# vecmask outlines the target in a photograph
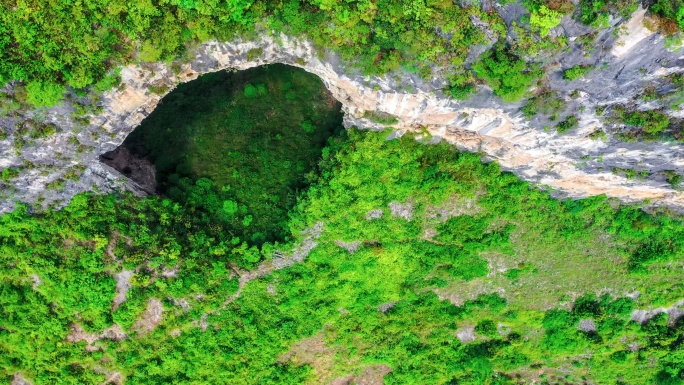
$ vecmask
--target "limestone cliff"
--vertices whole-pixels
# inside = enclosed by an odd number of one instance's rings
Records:
[[[331,92],[343,105],[346,126],[375,129],[384,127],[368,118],[367,111],[395,116],[398,123],[392,124],[397,136],[409,131],[430,132],[432,140],[442,139],[468,151],[478,151],[524,179],[547,186],[565,196],[580,197],[602,194],[628,201],[650,200],[652,204],[684,209],[684,193],[673,189],[665,181],[664,170],[684,176],[684,145],[674,142],[623,142],[613,136],[606,122],[595,113],[595,107],[631,103],[649,86],[660,90],[672,86],[664,80],[666,75],[684,71],[684,56],[665,49],[662,36],[642,27],[645,11],[640,8],[628,21],[612,20],[617,27],[601,32],[595,40],[596,49],[587,53],[574,44],[554,59],[544,86],[562,95],[566,105],[563,115],[575,114],[579,119],[579,128],[563,134],[543,129],[549,122],[543,118],[526,119],[520,111],[521,103],[507,104],[496,98],[485,85],[475,95],[464,102],[451,99],[440,93],[446,82],[438,78],[429,83],[405,72],[385,77],[362,77],[344,65],[331,53],[320,53],[309,42],[281,36],[266,36],[254,41],[210,42],[197,47],[191,59],[173,64],[158,63],[122,68],[122,86],[102,94],[102,111],[88,115],[89,121],[80,123],[72,117],[73,106],[67,103],[44,111],[31,111],[18,118],[0,118],[0,124],[9,134],[0,144],[0,169],[10,169],[0,200],[0,212],[12,209],[14,201],[64,204],[74,194],[84,191],[107,191],[123,188],[143,193],[140,187],[99,161],[99,155],[117,148],[125,138],[155,107],[165,94],[178,84],[192,80],[205,73],[223,70],[239,70],[271,63],[282,63],[300,67],[320,77]],[[55,126],[54,135],[17,146],[18,129],[35,119]],[[567,36],[571,42],[589,30],[567,17],[552,33]],[[562,79],[562,70],[578,64],[590,64],[598,67],[583,79],[569,82]],[[650,176],[644,179],[630,179],[610,172],[615,168],[649,171]],[[684,111],[668,108],[666,112],[673,118],[684,118]],[[501,10],[502,16],[515,15],[516,5]],[[604,132],[605,140],[596,139],[592,133]],[[649,102],[651,108],[660,107],[656,102]]]

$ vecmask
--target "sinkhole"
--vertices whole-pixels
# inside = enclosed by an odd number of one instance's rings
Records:
[[[128,136],[120,147],[101,156],[101,160],[136,182],[151,193],[161,195],[173,201],[196,207],[198,215],[212,215],[234,235],[255,245],[286,240],[288,214],[306,188],[317,180],[319,163],[324,149],[330,143],[344,140],[341,105],[325,87],[320,78],[299,68],[278,64],[273,64],[237,72],[225,71],[206,74],[193,81],[181,85],[164,97],[154,111]]]

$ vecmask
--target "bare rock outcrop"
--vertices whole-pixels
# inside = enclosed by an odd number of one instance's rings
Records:
[[[146,309],[139,317],[132,327],[132,330],[141,335],[145,335],[153,331],[161,322],[164,309],[161,301],[155,298],[150,298]]]

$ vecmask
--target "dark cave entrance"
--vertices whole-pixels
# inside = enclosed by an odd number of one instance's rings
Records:
[[[135,181],[151,193],[156,193],[180,203],[196,206],[201,215],[214,215],[237,236],[254,244],[284,240],[287,236],[286,225],[289,211],[293,208],[299,195],[318,178],[318,166],[324,149],[330,140],[343,140],[341,104],[331,95],[317,76],[291,66],[276,64],[235,72],[223,71],[204,75],[193,81],[181,85],[162,99],[156,109],[130,134],[119,148],[101,156],[101,160]]]

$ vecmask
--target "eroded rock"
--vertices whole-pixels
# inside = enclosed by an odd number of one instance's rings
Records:
[[[12,380],[11,385],[32,385],[32,383],[28,381],[28,380],[24,378],[21,372],[16,372],[13,376]]]
[[[161,301],[155,298],[150,298],[146,310],[142,313],[140,315],[132,327],[132,330],[141,335],[145,335],[153,331],[161,323],[164,310]]]
[[[116,294],[112,302],[112,312],[116,311],[121,304],[125,302],[126,298],[127,292],[133,285],[129,282],[135,271],[123,269],[121,272],[114,274],[114,278],[116,283]]]

